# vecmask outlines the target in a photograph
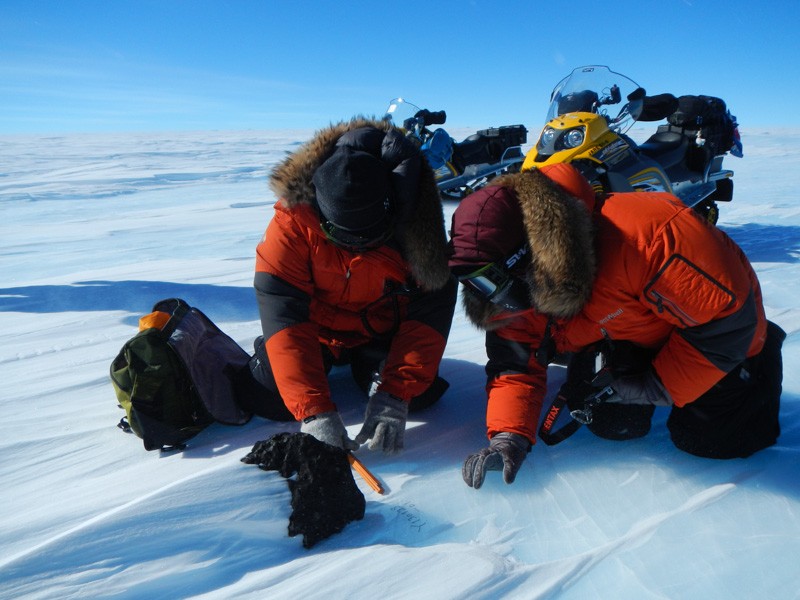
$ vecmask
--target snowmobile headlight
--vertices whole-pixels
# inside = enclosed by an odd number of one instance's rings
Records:
[[[572,129],[566,133],[563,139],[564,143],[566,147],[571,149],[580,146],[583,142],[585,138],[585,131],[583,127],[579,127]]]
[[[542,148],[548,147],[552,145],[556,137],[556,130],[551,127],[546,127],[543,131],[541,135],[539,147]]]

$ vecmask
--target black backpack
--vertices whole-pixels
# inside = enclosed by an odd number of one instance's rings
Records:
[[[186,442],[215,421],[236,426],[246,423],[252,416],[236,405],[234,380],[240,370],[247,367],[250,356],[200,311],[180,299],[166,299],[155,304],[153,312],[140,318],[140,331],[123,345],[110,367],[110,375],[119,405],[127,412],[118,425],[124,430],[135,434],[142,439],[146,450],[184,449]]]

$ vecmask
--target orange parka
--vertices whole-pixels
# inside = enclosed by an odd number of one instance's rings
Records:
[[[520,204],[532,258],[525,274],[530,287],[533,309],[510,315],[465,295],[467,313],[475,323],[487,329],[488,379],[487,427],[489,437],[500,431],[517,432],[534,442],[546,386],[546,367],[535,357],[549,327],[557,352],[582,350],[604,340],[625,341],[656,351],[652,366],[676,406],[681,407],[697,399],[746,358],[761,352],[766,336],[766,321],[758,279],[744,253],[725,233],[707,222],[669,193],[614,193],[595,203],[594,194],[575,169],[565,164],[543,169],[516,174],[463,200],[480,204],[510,195]]]
[[[389,340],[389,353],[378,388],[406,401],[424,392],[434,379],[447,341],[455,300],[455,286],[447,271],[445,235],[442,208],[432,173],[413,146],[409,147],[401,134],[385,123],[359,119],[324,129],[272,172],[270,183],[280,200],[257,250],[255,284],[267,354],[282,399],[297,420],[334,409],[319,344],[327,346],[335,357],[343,351],[379,338]],[[337,144],[346,144],[373,153],[387,163],[393,181],[394,235],[385,245],[359,254],[333,244],[322,231],[311,178],[314,171],[331,153]]]

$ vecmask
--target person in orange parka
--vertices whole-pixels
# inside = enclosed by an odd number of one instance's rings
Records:
[[[503,470],[505,482],[511,483],[535,439],[545,393],[547,367],[557,352],[573,357],[563,389],[571,409],[582,408],[594,369],[594,351],[600,352],[613,378],[611,399],[594,407],[590,431],[608,439],[630,439],[647,434],[656,405],[672,406],[667,424],[675,447],[695,455],[721,458],[744,457],[775,443],[780,431],[778,419],[782,377],[781,345],[786,333],[765,318],[758,278],[740,248],[726,235],[668,193],[645,192],[614,193],[598,199],[586,179],[570,164],[558,164],[503,177],[461,201],[453,215],[449,265],[462,284],[464,308],[470,320],[486,331],[489,446],[466,458],[462,472],[468,486],[481,487],[487,470]],[[588,355],[592,364],[587,374],[585,361]]]
[[[257,249],[255,286],[264,337],[257,339],[250,371],[262,390],[247,408],[265,418],[301,421],[301,431],[348,451],[371,439],[370,448],[392,453],[403,449],[407,411],[431,405],[449,386],[438,374],[456,302],[457,284],[447,267],[447,241],[442,206],[433,173],[415,145],[389,123],[359,118],[323,129],[275,168],[269,182],[280,201]],[[348,364],[357,383],[369,397],[364,423],[354,442],[350,439],[332,397],[327,375],[332,366]]]

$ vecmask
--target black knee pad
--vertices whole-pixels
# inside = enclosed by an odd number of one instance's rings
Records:
[[[785,334],[778,326],[769,323],[767,341],[761,353],[745,361],[699,398],[683,407],[673,409],[667,422],[673,444],[680,450],[696,456],[721,459],[744,458],[775,443],[780,435],[779,411],[782,388],[782,364],[781,347]]]
[[[254,343],[254,354],[249,361],[235,376],[234,383],[237,404],[244,410],[264,418],[277,421],[294,421],[294,417],[289,411],[277,391],[277,387],[267,358],[263,337],[259,336]]]
[[[372,343],[357,347],[351,350],[351,358],[350,363],[351,373],[355,382],[365,395],[369,395],[373,382],[380,378],[385,362],[389,350],[388,345],[383,342],[374,342]]]
[[[442,397],[449,387],[449,383],[441,377],[437,376],[429,388],[424,392],[418,396],[411,399],[409,406],[409,412],[414,412],[422,410],[431,406]]]
[[[592,412],[593,420],[587,426],[591,432],[601,438],[615,440],[628,440],[643,437],[650,431],[652,417],[656,408],[651,405],[627,405],[615,403],[604,403],[595,407]]]

